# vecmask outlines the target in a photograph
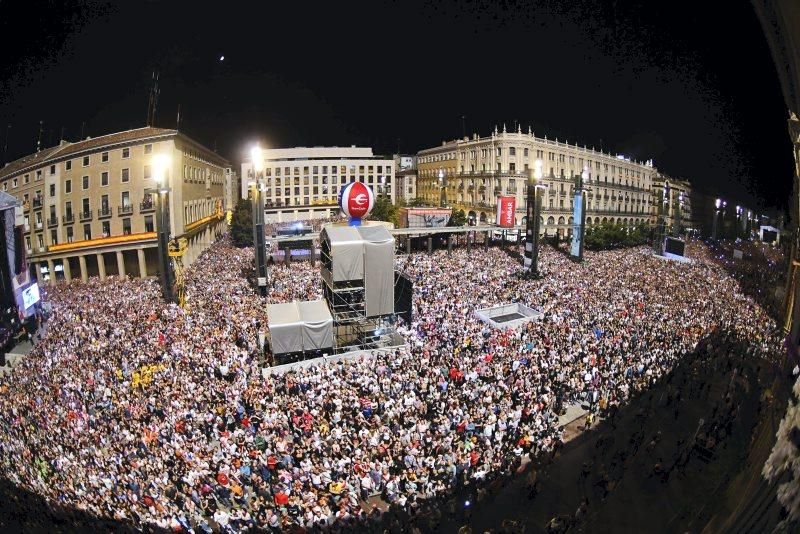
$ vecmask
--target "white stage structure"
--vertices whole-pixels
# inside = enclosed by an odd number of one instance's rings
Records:
[[[475,316],[485,323],[495,328],[506,330],[509,329],[515,329],[529,322],[541,320],[544,316],[543,312],[520,303],[514,303],[481,309],[475,311]]]
[[[308,358],[316,358],[333,352],[333,319],[326,302],[321,300],[315,301],[295,301],[286,303],[270,304],[267,309],[271,349],[277,363],[284,363],[301,360]]]
[[[349,226],[342,224],[326,224],[320,234],[321,268],[324,295],[333,316],[337,351],[342,352],[350,350],[376,348],[381,345],[381,340],[393,331],[395,309],[394,294],[394,262],[395,240],[384,225],[366,222],[359,226]]]

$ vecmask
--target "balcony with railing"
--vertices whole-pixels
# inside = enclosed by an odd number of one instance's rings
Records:
[[[133,212],[133,205],[129,204],[124,204],[120,206],[118,206],[118,215],[120,216],[131,215]]]
[[[32,200],[34,210],[35,209],[41,209],[43,206],[43,200],[41,197],[37,197]]]
[[[47,226],[50,227],[54,227],[58,226],[59,222],[58,217],[54,216],[47,219]]]
[[[85,222],[93,220],[93,216],[91,211],[87,210],[79,213],[79,219],[81,222]]]
[[[155,202],[151,199],[147,200],[145,200],[140,203],[140,213],[142,213],[151,212],[155,210]]]
[[[74,222],[74,215],[72,212],[68,212],[63,216],[62,217],[62,222],[65,224],[70,224]]]
[[[113,212],[112,208],[108,206],[104,206],[99,209],[98,210],[98,219],[110,218],[112,216]]]

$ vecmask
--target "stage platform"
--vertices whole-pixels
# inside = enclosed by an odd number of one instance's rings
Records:
[[[503,329],[515,329],[530,321],[540,320],[543,316],[542,312],[519,303],[509,304],[476,310],[475,314],[480,320],[496,328]]]
[[[23,359],[32,351],[33,346],[29,341],[24,341],[19,343],[7,353],[5,357],[6,361],[6,366],[0,366],[0,376],[4,375],[9,372]]]
[[[398,334],[394,332],[382,338],[382,346],[378,348],[362,350],[356,350],[328,356],[324,356],[276,366],[266,367],[262,369],[262,376],[265,378],[273,374],[281,374],[295,370],[316,366],[325,365],[343,360],[347,361],[364,357],[372,357],[381,352],[391,351],[406,346],[405,340]]]
[[[690,258],[685,256],[681,256],[669,253],[665,253],[662,255],[660,255],[653,253],[653,256],[663,260],[674,261],[682,263],[693,263],[693,260]]]

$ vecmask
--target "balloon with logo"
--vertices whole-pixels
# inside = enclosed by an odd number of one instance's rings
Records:
[[[360,182],[351,182],[340,191],[339,198],[339,205],[342,212],[349,217],[350,226],[360,226],[362,218],[369,214],[374,205],[375,199],[373,192],[368,186]]]

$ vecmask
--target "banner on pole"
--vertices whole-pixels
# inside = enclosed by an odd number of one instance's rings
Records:
[[[510,228],[514,226],[515,220],[516,200],[516,196],[498,196],[497,201],[496,224],[501,227],[506,228]]]
[[[583,234],[582,230],[583,214],[583,191],[579,190],[575,194],[574,199],[573,220],[571,250],[571,256],[574,258],[582,258],[582,248]]]

